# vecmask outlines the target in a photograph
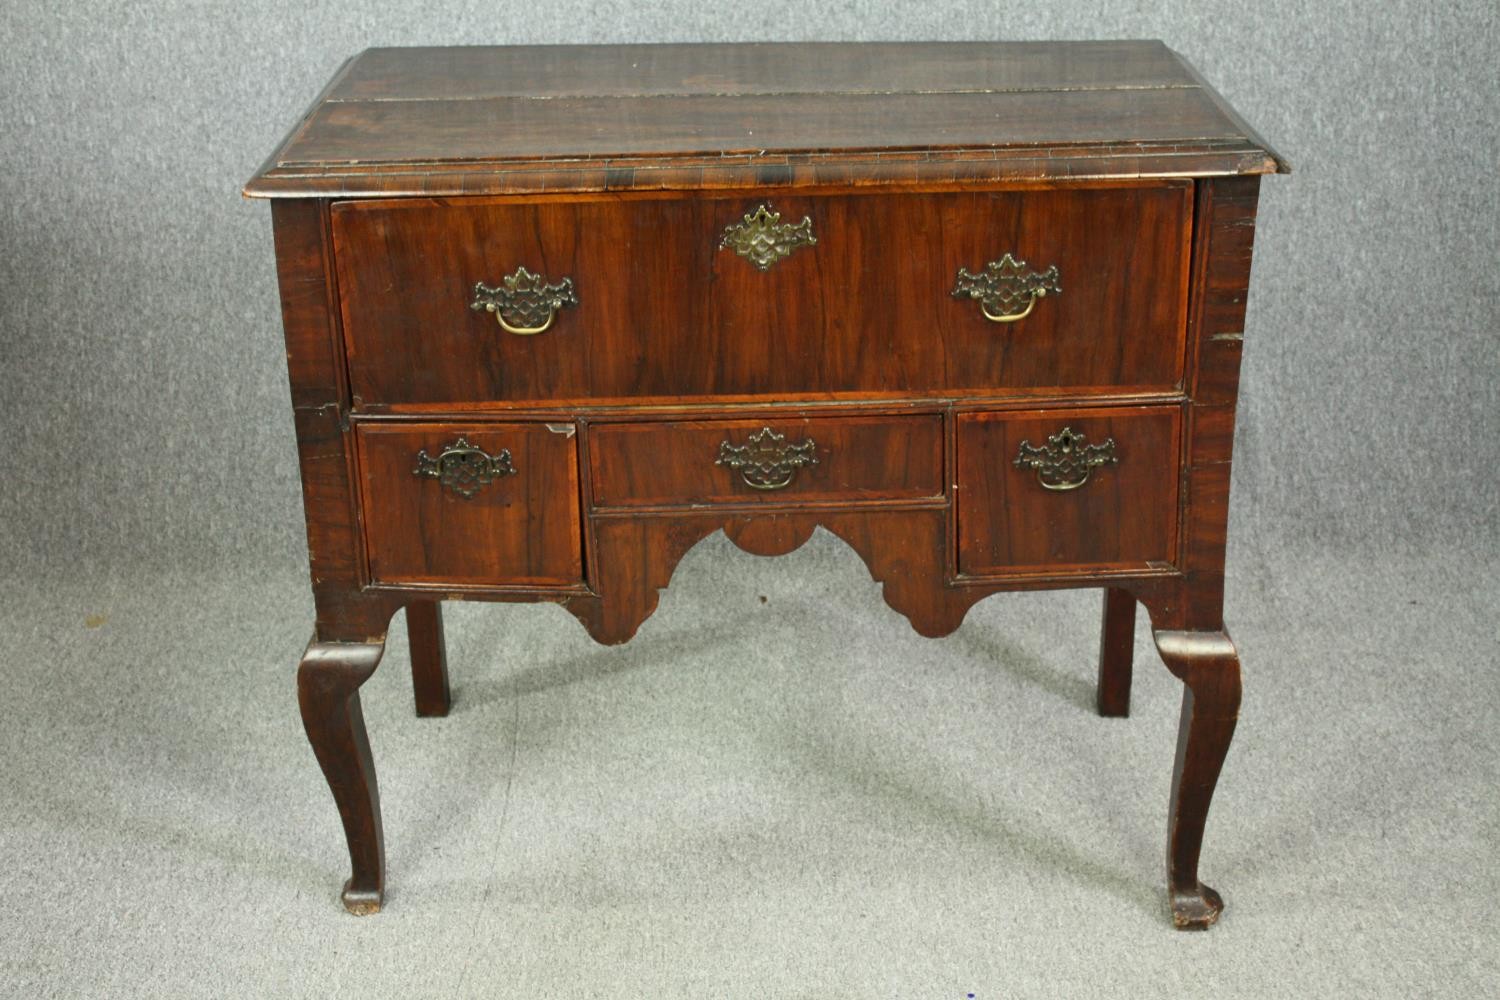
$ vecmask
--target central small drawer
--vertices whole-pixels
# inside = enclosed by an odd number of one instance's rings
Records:
[[[685,507],[713,505],[928,499],[942,497],[943,437],[941,416],[934,414],[918,415],[600,423],[588,429],[594,507]]]

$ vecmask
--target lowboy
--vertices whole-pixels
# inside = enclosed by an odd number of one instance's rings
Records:
[[[1168,902],[1176,927],[1209,927],[1224,904],[1197,876],[1204,821],[1239,712],[1239,660],[1222,622],[1224,559],[1235,407],[1260,176],[1287,166],[1179,56],[1155,41],[1094,43],[774,44],[370,50],[349,61],[245,190],[271,201],[316,611],[316,631],[297,672],[302,719],[341,813],[354,869],[341,898],[357,914],[380,909],[385,876],[379,801],[358,691],[380,660],[391,615],[405,607],[419,714],[445,715],[450,703],[440,612],[443,599],[558,602],[601,643],[626,642],[650,614],[682,554],[715,530],[753,554],[787,553],[823,526],[858,551],[893,606],[924,636],[951,633],[976,601],[1002,590],[1097,586],[1104,594],[1097,708],[1104,716],[1127,714],[1136,605],[1145,605],[1162,660],[1186,685],[1167,828]]]

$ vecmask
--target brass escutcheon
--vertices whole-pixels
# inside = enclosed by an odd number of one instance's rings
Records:
[[[1057,433],[1048,436],[1046,446],[1034,448],[1027,439],[1022,441],[1014,465],[1021,469],[1034,469],[1039,483],[1046,489],[1054,491],[1070,491],[1086,485],[1095,467],[1118,462],[1114,439],[1110,438],[1099,444],[1088,444],[1086,436],[1066,427]]]
[[[1009,323],[1020,321],[1029,315],[1038,300],[1050,293],[1061,294],[1058,268],[1054,265],[1041,272],[1030,271],[1026,262],[1016,260],[1008,251],[998,260],[988,262],[980,274],[974,274],[960,266],[952,295],[956,298],[966,297],[979,301],[983,316],[992,322]]]
[[[737,446],[727,439],[721,443],[715,464],[739,471],[744,482],[754,489],[770,491],[785,488],[793,481],[799,468],[817,463],[814,440],[809,438],[799,444],[787,444],[784,436],[767,427],[749,436],[747,445]]]
[[[571,278],[565,277],[555,284],[521,266],[512,274],[503,278],[500,286],[488,286],[481,282],[476,283],[470,309],[477,311],[481,310],[494,314],[500,326],[512,334],[526,336],[542,333],[552,326],[558,310],[566,306],[577,306],[578,302]]]
[[[818,242],[812,231],[812,220],[806,216],[796,225],[781,223],[781,214],[770,209],[769,205],[762,203],[753,211],[745,215],[742,221],[731,224],[724,229],[719,248],[732,250],[763,272],[801,247],[814,245]]]
[[[498,454],[492,455],[470,444],[461,436],[453,442],[444,446],[436,457],[429,456],[425,449],[419,450],[413,474],[438,479],[442,487],[453,492],[464,499],[470,499],[496,479],[516,473],[509,450],[503,448]]]

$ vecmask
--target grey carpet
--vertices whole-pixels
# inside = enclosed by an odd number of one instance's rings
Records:
[[[1100,720],[1090,708],[1099,595],[1091,592],[999,596],[979,605],[953,637],[925,641],[884,605],[856,555],[823,533],[780,561],[749,557],[716,535],[687,556],[657,614],[627,647],[600,648],[558,607],[449,605],[456,710],[445,720],[414,717],[401,627],[364,697],[383,792],[391,882],[386,912],[364,920],[344,915],[335,894],[347,870],[335,809],[298,728],[292,679],[311,609],[296,570],[254,579],[191,572],[144,586],[119,579],[11,582],[2,647],[9,693],[0,714],[0,993],[17,997],[961,997],[1488,996],[1499,973],[1500,685],[1493,614],[1500,558],[1459,559],[1449,552],[1387,560],[1238,547],[1228,600],[1247,675],[1244,716],[1211,818],[1203,874],[1229,901],[1223,922],[1206,936],[1174,933],[1164,912],[1161,854],[1179,690],[1140,632],[1133,718]]]

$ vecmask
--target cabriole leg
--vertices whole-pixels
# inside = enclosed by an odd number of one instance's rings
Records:
[[[406,605],[406,618],[417,716],[428,717],[447,716],[451,706],[451,697],[440,603],[436,601],[418,601]]]
[[[1128,717],[1132,678],[1136,600],[1130,591],[1117,588],[1107,588],[1104,592],[1103,612],[1098,669],[1097,706],[1099,714],[1106,717]]]
[[[1236,726],[1241,697],[1240,663],[1234,646],[1224,632],[1154,632],[1155,642],[1167,666],[1185,685],[1169,810],[1167,849],[1168,893],[1174,924],[1180,929],[1205,929],[1217,921],[1224,904],[1218,893],[1198,881],[1198,865],[1205,824],[1215,787]]]
[[[378,913],[383,901],[384,873],[384,849],[376,776],[363,718],[358,690],[374,671],[384,650],[384,643],[345,643],[313,641],[304,654],[298,670],[298,697],[305,730],[332,792],[342,819],[352,863],[352,874],[344,886],[341,898],[347,911],[359,915]]]

